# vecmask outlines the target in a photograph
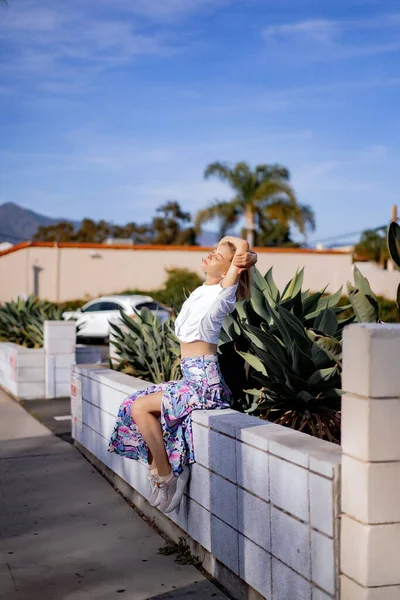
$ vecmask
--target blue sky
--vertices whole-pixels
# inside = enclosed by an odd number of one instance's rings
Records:
[[[391,205],[399,201],[397,172],[400,156],[400,72],[400,4],[394,0],[128,0],[9,0],[9,6],[0,10],[0,203],[11,201],[50,216],[102,218],[116,223],[149,221],[157,206],[171,198],[193,213],[215,200],[231,197],[229,188],[216,180],[203,180],[203,170],[210,161],[280,163],[289,168],[299,201],[314,207],[318,228],[311,240],[383,224],[389,220]]]

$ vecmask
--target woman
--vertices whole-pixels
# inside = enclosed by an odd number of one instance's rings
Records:
[[[250,294],[250,281],[248,269],[256,263],[257,255],[249,251],[248,242],[228,235],[222,239],[214,250],[202,262],[202,268],[206,275],[205,283],[194,291],[185,302],[175,324],[175,332],[181,344],[181,366],[183,379],[151,386],[130,396],[122,403],[108,449],[130,459],[142,460],[150,465],[150,504],[165,512],[172,512],[180,503],[189,475],[189,464],[194,463],[191,415],[193,409],[221,409],[230,407],[231,394],[224,381],[219,368],[217,356],[217,345],[224,317],[233,311],[236,300],[248,298]]]

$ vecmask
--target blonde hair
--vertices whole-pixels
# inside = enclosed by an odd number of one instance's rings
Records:
[[[237,301],[247,300],[250,299],[251,295],[252,279],[251,272],[248,268],[240,273],[237,291],[236,296]],[[224,242],[230,249],[232,253],[232,259],[236,252],[236,247],[230,242]]]

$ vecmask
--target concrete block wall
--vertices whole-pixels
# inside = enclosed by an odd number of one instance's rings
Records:
[[[343,387],[346,392],[342,402],[342,429],[343,467],[341,537],[341,600],[396,600],[400,598],[400,370],[400,325],[364,324],[349,326],[344,333],[344,358]]]
[[[0,343],[0,385],[6,390],[18,398],[27,399],[66,397],[70,395],[71,368],[76,362],[75,350],[76,338],[76,323],[71,321],[45,321],[44,326],[44,347],[37,349],[26,348],[13,343]]]
[[[199,541],[219,559],[263,596],[275,600],[323,598],[336,598],[338,590],[338,531],[341,449],[334,445],[271,423],[265,424],[256,418],[229,410],[223,411],[195,411],[193,415],[195,452],[197,462],[194,466],[188,492],[191,503],[196,503],[195,517],[188,516],[188,533],[203,536]],[[196,514],[201,511],[201,528],[196,522]]]
[[[193,425],[196,462],[193,466],[190,483],[180,507],[168,516],[236,576],[244,581],[262,597],[274,600],[327,600],[338,598],[339,560],[339,507],[341,451],[340,447],[231,410],[218,411],[193,411]],[[106,451],[120,404],[126,397],[150,384],[123,374],[103,369],[75,367],[73,377],[79,379],[81,424],[73,423],[73,437],[103,463],[143,496],[147,497],[147,466]]]
[[[33,349],[25,348],[13,343],[0,343],[0,385],[5,389],[15,396],[26,399],[44,397],[45,393],[44,371],[45,363],[45,353],[44,349]]]

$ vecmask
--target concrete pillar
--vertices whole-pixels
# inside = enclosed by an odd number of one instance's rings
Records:
[[[66,397],[70,395],[71,368],[76,362],[75,350],[76,346],[76,321],[45,321],[44,326],[45,371],[45,398]]]
[[[343,388],[345,392],[342,404],[342,445],[343,449],[342,476],[341,561],[341,600],[400,600],[400,325],[366,324],[356,324],[344,329]]]

